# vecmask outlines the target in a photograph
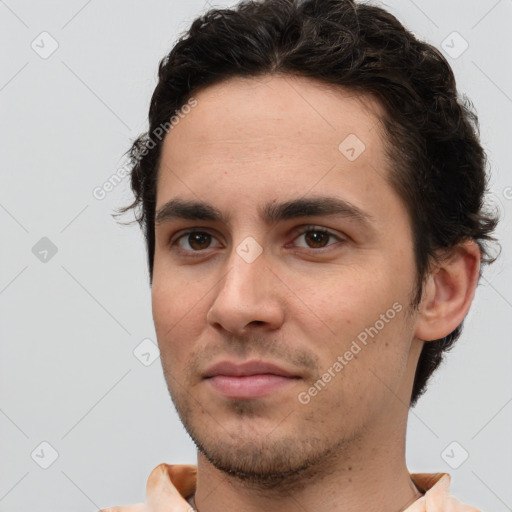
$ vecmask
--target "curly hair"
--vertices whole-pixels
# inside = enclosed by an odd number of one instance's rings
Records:
[[[348,0],[244,0],[231,9],[212,9],[196,19],[159,64],[158,83],[151,98],[148,131],[136,138],[128,152],[134,202],[119,212],[133,210],[145,236],[151,284],[155,243],[155,208],[158,167],[164,137],[153,137],[199,90],[234,77],[255,77],[277,73],[313,78],[319,82],[344,88],[375,97],[384,108],[385,153],[391,165],[387,178],[406,205],[412,224],[417,280],[411,307],[416,308],[420,302],[423,285],[433,262],[438,261],[439,254],[468,239],[474,240],[480,247],[482,264],[493,262],[488,246],[498,221],[498,213],[486,210],[485,199],[488,183],[486,154],[480,144],[478,118],[470,101],[465,95],[459,97],[453,72],[446,59],[434,46],[419,40],[390,13],[379,7]],[[445,338],[424,343],[415,374],[410,407],[414,406],[426,389],[427,382],[461,333],[462,323]]]

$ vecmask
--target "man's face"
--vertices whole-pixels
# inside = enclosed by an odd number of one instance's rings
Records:
[[[232,79],[197,93],[197,105],[170,131],[164,142],[157,189],[157,221],[152,294],[153,314],[164,372],[173,401],[184,424],[201,451],[218,469],[235,471],[240,477],[262,479],[267,475],[292,474],[325,461],[327,456],[363,438],[384,440],[404,425],[420,346],[414,338],[415,316],[408,311],[416,278],[410,222],[404,204],[386,180],[387,167],[380,123],[360,101],[379,109],[377,104],[349,92],[331,89],[309,79],[278,76],[255,79]],[[208,204],[191,219],[189,208],[172,208],[171,201]],[[243,366],[247,362],[273,363],[285,371]],[[323,197],[320,206],[343,205],[334,213],[320,212],[314,200]],[[280,207],[282,203],[309,202],[307,207]],[[211,368],[221,362],[233,363],[229,368]]]

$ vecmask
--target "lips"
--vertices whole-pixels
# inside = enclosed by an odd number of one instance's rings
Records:
[[[214,365],[207,370],[204,375],[205,378],[213,377],[218,375],[233,376],[245,376],[254,375],[269,374],[287,377],[297,377],[299,376],[284,369],[273,363],[261,361],[250,361],[240,364],[228,361],[223,361]]]
[[[269,362],[259,361],[251,361],[240,364],[228,361],[223,361],[212,366],[205,372],[204,377],[214,392],[218,393],[226,398],[235,399],[256,399],[275,394],[281,389],[301,378],[300,376],[277,365]]]

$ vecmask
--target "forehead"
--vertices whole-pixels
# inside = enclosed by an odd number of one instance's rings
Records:
[[[236,77],[198,91],[194,96],[197,103],[169,132],[164,141],[158,178],[157,204],[167,200],[171,189],[198,196],[229,186],[240,187],[240,193],[252,191],[268,194],[263,188],[265,184],[279,184],[279,190],[302,194],[313,188],[339,186],[341,177],[348,195],[353,188],[368,187],[369,181],[382,180],[386,166],[381,124],[378,117],[384,114],[380,104],[372,97],[358,92],[325,84],[313,79],[288,75],[266,75],[261,77],[247,78]]]

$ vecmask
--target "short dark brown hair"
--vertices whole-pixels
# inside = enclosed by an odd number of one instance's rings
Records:
[[[158,83],[152,96],[149,111],[149,129],[135,140],[128,152],[135,202],[119,211],[135,210],[146,239],[150,281],[153,273],[156,188],[160,155],[164,137],[158,139],[152,135],[167,123],[198,90],[235,77],[255,77],[279,73],[305,77],[375,97],[384,108],[386,116],[380,119],[386,134],[385,144],[390,170],[387,177],[406,205],[412,222],[417,281],[411,307],[417,307],[420,301],[424,281],[431,267],[441,253],[468,239],[473,239],[482,250],[482,264],[494,261],[487,248],[498,220],[496,212],[485,211],[484,197],[487,188],[486,155],[479,142],[478,118],[470,101],[465,95],[459,97],[453,72],[443,55],[432,45],[419,40],[392,15],[382,8],[349,0],[247,0],[230,9],[213,9],[198,17],[159,64]],[[414,406],[426,389],[427,382],[461,333],[462,324],[445,338],[424,343],[416,371],[410,406]]]

